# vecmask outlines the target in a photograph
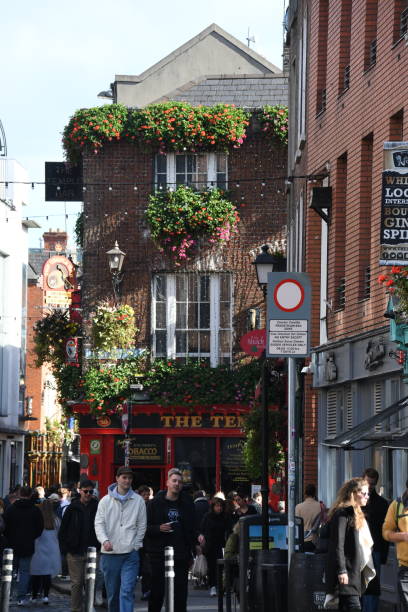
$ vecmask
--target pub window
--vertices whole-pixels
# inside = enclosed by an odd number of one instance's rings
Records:
[[[155,158],[155,184],[156,188],[174,188],[180,185],[187,185],[201,191],[208,188],[215,187],[226,189],[227,185],[228,164],[227,155],[223,153],[202,153],[198,154],[188,153],[168,153],[166,154],[157,154]]]
[[[196,360],[205,360],[213,367],[223,363],[231,365],[232,353],[232,276],[228,273],[204,273],[200,274],[188,273],[186,274],[158,274],[153,279],[153,306],[152,310],[153,352],[154,357],[176,359],[181,362]]]
[[[180,437],[175,439],[174,449],[175,451],[175,466],[181,470],[184,485],[190,487],[195,491],[199,489],[214,492],[216,479],[215,470],[216,447],[215,438],[207,437]]]

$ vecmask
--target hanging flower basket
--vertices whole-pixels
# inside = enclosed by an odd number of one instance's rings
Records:
[[[117,307],[112,307],[107,303],[103,303],[98,305],[92,320],[92,335],[93,345],[96,350],[108,351],[115,348],[128,348],[134,346],[135,340],[135,336],[138,330],[135,325],[134,312],[133,308],[128,305],[121,305]]]
[[[261,129],[266,135],[270,136],[278,142],[286,146],[288,142],[288,107],[277,105],[273,106],[267,105],[257,112],[257,117],[261,125]]]
[[[165,191],[156,193],[150,196],[149,203],[146,214],[153,240],[157,243],[161,251],[165,252],[177,263],[190,258],[198,244],[199,240],[205,238],[209,244],[218,244],[228,241],[235,232],[239,218],[235,205],[226,198],[224,190],[214,189],[203,192],[198,192],[186,186],[180,186],[174,191]]]
[[[397,298],[398,302],[397,308],[402,317],[407,318],[408,316],[408,267],[396,266],[392,266],[389,272],[379,275],[378,280],[379,283],[385,286],[389,294],[393,295]]]

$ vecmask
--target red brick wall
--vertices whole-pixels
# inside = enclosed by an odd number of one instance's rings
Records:
[[[27,351],[26,374],[26,397],[32,397],[33,416],[38,420],[25,422],[25,429],[32,431],[38,430],[43,426],[41,406],[42,402],[41,398],[44,376],[44,367],[39,368],[35,366],[35,356],[33,352],[34,344],[33,336],[34,336],[33,328],[37,320],[42,319],[43,293],[42,288],[29,283],[27,297]]]
[[[408,78],[408,49],[403,39],[394,45],[394,3],[378,2],[377,35],[377,63],[369,70],[365,70],[365,26],[366,2],[362,0],[353,1],[350,46],[350,88],[341,95],[337,94],[342,40],[340,34],[341,2],[330,0],[327,57],[327,110],[316,117],[315,108],[316,92],[322,79],[317,70],[318,54],[319,0],[310,0],[309,5],[310,35],[308,117],[308,173],[316,172],[326,164],[330,164],[330,183],[333,188],[334,214],[329,229],[329,300],[336,304],[337,271],[339,261],[343,260],[346,280],[346,304],[343,311],[328,311],[329,338],[334,340],[380,327],[384,324],[383,314],[387,299],[383,288],[376,283],[378,273],[381,190],[381,174],[383,162],[383,142],[390,139],[398,130],[391,118],[406,106]],[[372,172],[370,221],[368,228],[364,226],[363,211],[367,206],[367,190],[362,183],[371,180],[367,169],[362,140],[373,134],[372,157]],[[363,255],[371,267],[371,299],[362,301],[360,259]],[[337,159],[347,153],[347,187],[344,195],[338,182]],[[312,241],[316,233],[315,225],[307,225],[307,240]],[[338,221],[343,209],[344,222]],[[365,245],[358,244],[359,236]],[[366,232],[372,232],[368,240]]]
[[[90,311],[97,301],[112,295],[111,281],[107,263],[106,251],[113,247],[115,240],[126,254],[122,287],[123,299],[134,307],[137,314],[137,325],[141,330],[138,339],[139,346],[150,346],[150,286],[152,275],[157,271],[174,269],[170,263],[162,260],[161,254],[148,236],[144,212],[148,203],[148,196],[152,189],[154,156],[140,151],[128,143],[111,143],[96,155],[91,152],[83,157],[83,178],[86,189],[84,197],[85,230],[84,251],[83,304],[85,312]],[[234,272],[234,320],[237,340],[246,330],[247,309],[256,306],[263,307],[263,296],[257,285],[256,276],[249,252],[253,248],[281,235],[283,227],[286,223],[286,207],[283,189],[286,172],[286,149],[271,145],[264,135],[259,133],[250,135],[242,148],[230,151],[228,166],[231,199],[238,204],[241,219],[238,234],[218,251],[222,254],[222,270]],[[276,180],[267,180],[264,187],[260,182],[271,177],[283,177]],[[193,269],[193,262],[186,267]]]

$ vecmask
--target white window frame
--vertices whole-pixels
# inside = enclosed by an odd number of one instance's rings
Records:
[[[220,328],[220,282],[221,274],[228,274],[228,272],[214,273],[201,272],[197,274],[198,276],[206,274],[210,277],[210,353],[209,358],[211,367],[215,367],[221,363],[226,363],[226,358],[231,366],[232,360],[233,326],[233,276],[230,274],[230,299],[229,328]],[[166,276],[166,349],[167,353],[165,357],[169,359],[186,358],[188,354],[176,354],[176,274],[161,274]],[[152,315],[151,319],[152,341],[152,353],[154,358],[161,358],[161,355],[157,356],[156,351],[155,323],[156,319],[156,290],[155,279],[155,275],[152,280]],[[220,354],[219,331],[230,330],[230,345],[228,353]],[[197,359],[196,355],[191,359]]]
[[[201,153],[203,152],[193,153],[186,151],[187,152],[171,153],[166,153],[166,185],[173,191],[176,187],[176,155],[191,155],[195,156],[200,155],[205,155],[207,160],[207,183],[203,187],[211,188],[217,187],[218,176],[217,175],[217,155],[225,155],[226,163],[225,181],[223,183],[222,187],[228,188],[228,153],[217,152]],[[159,157],[163,158],[163,154],[156,154],[154,164],[154,177],[155,189],[160,188],[157,179],[157,160]]]

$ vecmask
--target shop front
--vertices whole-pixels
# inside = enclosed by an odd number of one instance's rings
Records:
[[[144,484],[151,486],[154,492],[165,487],[167,469],[176,466],[182,470],[184,485],[192,490],[205,489],[209,494],[221,490],[225,492],[239,488],[250,490],[250,483],[244,466],[242,449],[244,436],[242,427],[244,414],[249,410],[245,407],[227,406],[208,408],[165,408],[154,405],[139,405],[133,405],[130,425],[128,434],[123,433],[121,417],[116,414],[96,418],[87,413],[86,406],[77,407],[81,440],[81,472],[96,482],[100,495],[104,495],[109,484],[114,483],[116,468],[125,463],[126,453],[134,474],[134,488]]]

